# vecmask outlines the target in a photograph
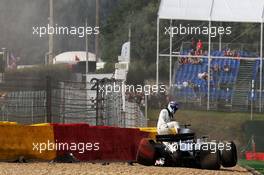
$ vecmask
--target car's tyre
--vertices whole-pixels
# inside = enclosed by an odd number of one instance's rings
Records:
[[[136,159],[138,163],[146,166],[150,166],[155,164],[156,158],[156,153],[154,145],[155,143],[154,141],[149,139],[144,138],[142,139],[141,139],[137,153],[136,158]]]
[[[232,167],[236,165],[237,163],[237,151],[236,146],[234,142],[225,142],[230,144],[230,146],[228,149],[225,145],[225,149],[221,151],[221,160],[222,166],[227,167]]]
[[[200,163],[200,167],[203,169],[215,170],[219,170],[221,166],[220,155],[220,154],[219,150],[209,150],[211,149],[207,150],[201,149],[200,152],[200,157],[199,155],[200,159],[199,161]]]

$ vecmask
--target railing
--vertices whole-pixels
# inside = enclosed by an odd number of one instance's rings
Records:
[[[221,44],[218,42],[212,42],[211,45],[211,50],[217,50],[221,51],[222,50],[227,49],[239,51],[246,51],[254,53],[259,53],[259,44],[255,44],[237,43],[221,43]],[[192,43],[190,42],[183,42],[180,49],[181,51],[186,50],[187,50],[192,47],[191,46]],[[204,50],[207,50],[208,48],[208,42],[204,41],[203,42],[203,46]]]

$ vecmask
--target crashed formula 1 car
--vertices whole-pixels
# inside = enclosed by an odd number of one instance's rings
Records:
[[[192,130],[187,127],[191,125],[184,125],[184,127],[180,128],[177,134],[161,135],[157,135],[155,141],[150,139],[144,138],[140,141],[139,147],[137,153],[137,163],[148,166],[157,165],[157,161],[162,159],[162,163],[158,165],[167,166],[174,166],[185,167],[200,168],[205,169],[216,170],[220,169],[221,165],[224,167],[232,167],[236,165],[237,161],[237,154],[236,145],[232,142],[226,142],[208,141],[208,137],[196,138],[195,134]]]

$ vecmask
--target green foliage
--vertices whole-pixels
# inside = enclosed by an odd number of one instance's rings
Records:
[[[104,68],[102,69],[97,70],[96,73],[113,73],[115,70],[115,63],[109,62],[107,62],[104,66]]]
[[[117,62],[117,58],[121,50],[122,44],[128,40],[128,29],[131,24],[131,62],[140,62],[140,64],[132,63],[131,69],[129,72],[129,81],[137,82],[137,80],[133,80],[132,77],[141,82],[143,78],[155,78],[156,74],[156,44],[157,40],[156,38],[157,14],[160,1],[154,0],[119,0],[116,7],[113,10],[111,14],[101,28],[101,43],[102,59],[107,62]],[[252,44],[258,44],[260,35],[259,26],[258,24],[240,23],[228,23],[212,22],[212,26],[216,27],[220,26],[232,28],[232,34],[222,36],[222,43],[238,43],[238,45],[231,48],[234,49],[241,49],[241,43],[248,43],[248,45],[243,48],[245,50],[258,51],[259,46]],[[192,37],[207,42],[208,40],[208,36],[202,35],[198,35],[194,36],[190,35],[178,35],[173,38],[173,51],[179,51],[182,44],[182,42],[190,42]],[[169,53],[169,37],[164,34],[164,27],[169,27],[169,20],[160,20],[160,53]],[[173,26],[179,26],[180,23],[184,26],[198,26],[202,27],[204,26],[208,27],[208,21],[191,21],[177,20],[173,21]],[[160,80],[168,80],[169,76],[169,69],[168,60],[165,58],[160,60]],[[212,38],[212,42],[217,43],[219,42],[219,36]],[[132,75],[133,72],[140,76]],[[138,68],[134,68],[134,66],[139,66]],[[137,71],[143,73],[140,75]],[[215,45],[215,49],[219,47]],[[143,66],[144,71],[141,70]],[[205,43],[205,49],[207,46]]]
[[[50,75],[53,80],[69,80],[71,76],[71,72],[70,68],[66,65],[62,64],[57,64],[59,65],[41,65],[34,67],[21,69],[15,70],[8,70],[5,74],[5,79],[10,79],[10,80],[27,78],[38,79],[46,80],[45,79],[48,75],[49,77]]]
[[[0,71],[2,74],[5,70],[4,71],[5,67],[5,62],[3,56],[3,54],[0,54]]]
[[[137,84],[141,84],[143,85],[145,80],[148,79],[153,79],[154,76],[155,78],[156,72],[156,65],[157,64],[153,63],[148,64],[142,61],[136,61],[138,62],[133,62],[130,64],[129,71],[127,77],[127,83],[136,85]],[[167,80],[169,77],[169,66],[167,62],[162,61],[159,67],[159,71],[160,79],[163,80]]]
[[[144,83],[145,78],[146,80],[147,75],[146,70],[144,66],[145,65],[141,63],[143,62],[138,61],[140,62],[134,62],[130,64],[129,71],[127,75],[127,84],[139,85],[143,85]]]
[[[140,0],[142,1],[134,0],[122,0],[116,8],[108,19],[106,23],[102,28],[102,59],[106,61],[113,60],[111,61],[116,61],[121,49],[122,44],[128,40],[128,31],[130,23],[132,32],[131,39],[132,44],[131,49],[131,57],[136,60],[140,60],[153,62],[155,59],[155,52],[153,52],[153,48],[155,51],[156,41],[156,20],[159,1],[147,0]]]

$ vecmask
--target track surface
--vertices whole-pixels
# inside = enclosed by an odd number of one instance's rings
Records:
[[[125,163],[112,163],[108,165],[103,165],[100,163],[93,164],[91,163],[76,163],[72,164],[52,163],[26,163],[22,164],[14,163],[0,163],[0,175],[45,175],[65,175],[63,174],[70,175],[84,175],[88,174],[97,175],[102,175],[107,174],[116,175],[121,174],[136,175],[140,174],[145,175],[154,175],[152,174],[161,175],[165,174],[169,175],[174,174],[174,175],[181,174],[188,174],[211,175],[230,175],[241,174],[245,175],[252,174],[245,169],[238,166],[231,168],[222,168],[221,170],[217,171],[202,170],[198,169],[184,168],[159,167],[153,167],[155,166],[150,167],[142,166],[138,164],[135,164],[132,166]]]

